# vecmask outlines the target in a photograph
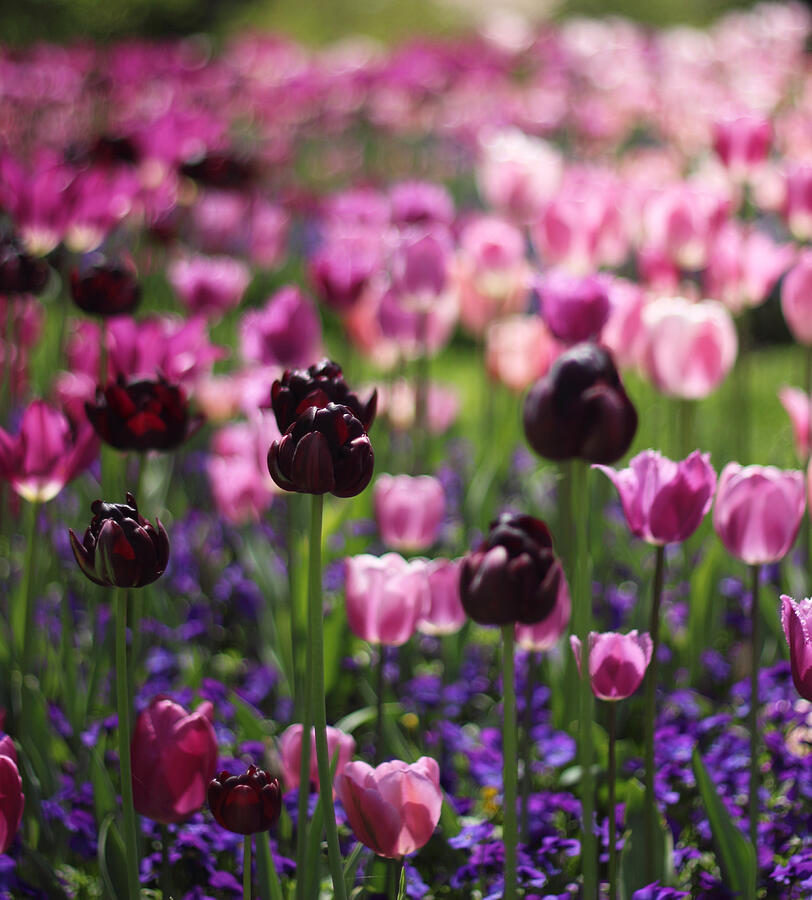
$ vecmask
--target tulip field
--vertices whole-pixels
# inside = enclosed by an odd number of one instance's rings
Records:
[[[0,49],[0,898],[199,900],[501,900],[804,900],[812,895],[812,531],[807,477],[812,449],[812,18],[804,5],[769,3],[721,17],[708,28],[648,29],[617,18],[537,24],[499,15],[476,33],[385,48],[357,39],[314,50],[277,35],[245,33],[216,44],[196,39]]]

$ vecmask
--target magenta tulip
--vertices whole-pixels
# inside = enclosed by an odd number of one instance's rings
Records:
[[[396,553],[388,553],[381,557],[364,554],[348,558],[346,562],[345,594],[348,623],[353,633],[369,643],[396,646],[406,643],[415,631],[417,624],[429,607],[430,600],[428,579],[424,560],[408,562]]]
[[[213,257],[199,255],[177,259],[167,267],[167,276],[173,289],[189,312],[193,314],[197,313],[212,318],[219,319],[228,311],[238,306],[251,279],[250,269],[242,262],[227,256]]]
[[[429,603],[417,625],[418,630],[426,634],[441,635],[458,632],[467,619],[467,616],[461,602],[459,585],[461,560],[434,559],[426,562],[429,590]]]
[[[537,280],[537,289],[541,299],[543,317],[553,335],[566,344],[571,344],[596,339],[608,319],[610,311],[610,301],[604,281],[596,276],[580,277],[561,271],[552,271]]]
[[[442,485],[436,478],[426,475],[418,476],[382,474],[376,481],[374,489],[375,518],[384,544],[389,548],[400,551],[419,551],[430,548],[437,540],[445,512],[445,495]]]
[[[804,475],[799,471],[780,470],[774,467],[751,466],[743,467],[733,461],[724,468],[719,481],[713,513],[714,528],[730,554],[750,565],[758,565],[778,561],[787,554],[796,538],[805,506]]]
[[[784,317],[788,326],[794,337],[798,342],[807,346],[812,346],[812,251],[806,250],[800,254],[798,261],[785,277],[781,290],[781,304]]]
[[[770,147],[772,136],[771,121],[759,115],[750,114],[718,120],[714,123],[713,138],[714,149],[723,164],[734,178],[743,179],[766,160]]]
[[[682,542],[694,533],[710,508],[716,484],[716,474],[710,463],[710,455],[694,451],[684,460],[676,463],[653,450],[645,450],[632,459],[628,468],[617,470],[601,465],[593,466],[606,474],[618,490],[628,526],[634,535],[654,545]]]
[[[426,844],[437,826],[442,806],[442,793],[439,783],[439,768],[436,761],[428,757],[422,757],[410,765],[398,760],[383,763],[374,769],[367,764],[359,761],[350,762],[336,781],[336,789],[356,838],[380,856],[397,859],[414,852]]]
[[[281,735],[279,741],[279,753],[285,785],[290,789],[298,788],[300,783],[300,771],[303,725],[295,724],[288,727]],[[337,753],[335,776],[340,775],[355,753],[356,743],[353,737],[334,727],[326,726],[328,754],[331,763]],[[315,738],[315,729],[311,729],[310,781],[318,786],[319,782]]]
[[[787,595],[781,595],[781,615],[782,625],[789,648],[792,677],[798,693],[808,701],[812,701],[812,599],[807,598],[797,601]]]
[[[652,656],[652,642],[649,633],[640,634],[635,630],[625,634],[610,632],[602,633],[590,632],[588,647],[588,668],[592,691],[599,699],[613,701],[625,699],[635,692],[641,683]],[[581,643],[577,636],[571,635],[570,640],[580,673],[582,662],[582,652]]]
[[[22,782],[15,759],[8,755],[0,755],[0,854],[6,853],[11,845],[18,831],[22,817],[25,799],[22,789]]]
[[[212,722],[213,708],[210,702],[202,703],[195,712],[190,714],[181,706],[165,697],[157,696],[137,718],[131,742],[133,796],[136,812],[162,824],[182,822],[205,804],[208,785],[216,773],[218,751],[217,742]]]
[[[261,309],[247,312],[243,318],[240,327],[240,343],[242,356],[246,360],[267,365],[278,365],[284,368],[296,368],[306,366],[322,356],[322,338],[320,321],[314,305],[296,286],[285,286],[275,293]]]

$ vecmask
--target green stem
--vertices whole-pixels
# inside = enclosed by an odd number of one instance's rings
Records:
[[[121,793],[123,813],[123,827],[130,900],[138,900],[140,895],[139,876],[139,867],[135,813],[133,800],[130,749],[130,722],[127,673],[127,645],[126,641],[127,621],[127,588],[116,588],[116,679],[119,753],[121,780]]]
[[[420,314],[418,334],[418,354],[416,366],[415,399],[415,416],[414,427],[412,431],[414,442],[414,455],[413,474],[421,474],[425,470],[429,436],[427,417],[429,378],[430,365],[426,334],[428,325],[428,313],[424,312]]]
[[[376,735],[375,766],[379,765],[383,761],[384,751],[384,700],[385,680],[384,676],[385,660],[385,650],[384,645],[379,645],[378,650],[376,705],[377,709],[376,726]]]
[[[517,756],[516,735],[517,731],[516,712],[514,652],[514,626],[512,623],[502,626],[503,700],[503,801],[504,809],[503,835],[505,859],[503,900],[517,900],[517,825],[516,812],[517,790]]]
[[[610,701],[609,706],[608,733],[608,779],[609,801],[609,900],[617,900],[617,856],[616,845],[617,841],[616,830],[616,757],[615,728],[616,724],[615,703]]]
[[[332,878],[335,900],[346,900],[346,896],[341,855],[335,819],[326,731],[326,711],[324,677],[324,654],[321,556],[323,496],[314,494],[312,498],[311,515],[308,599],[309,609],[309,643],[312,647],[311,688],[310,705],[312,709],[315,731],[320,795],[323,808],[327,841],[329,866]]]
[[[650,627],[650,635],[652,643],[652,655],[646,676],[644,734],[646,827],[644,833],[646,884],[653,882],[656,877],[654,847],[658,829],[655,790],[654,736],[656,713],[656,694],[658,675],[658,656],[660,625],[660,612],[664,580],[665,546],[656,546],[655,572],[653,584]]]
[[[750,678],[751,697],[748,716],[750,736],[749,828],[751,841],[757,855],[758,847],[758,791],[759,781],[758,758],[759,746],[757,721],[760,653],[761,649],[760,642],[759,575],[761,566],[754,564],[751,568],[752,582],[751,641],[752,656]]]
[[[24,526],[25,540],[23,567],[19,589],[18,611],[12,628],[20,635],[18,650],[21,654],[21,666],[23,674],[29,674],[31,653],[34,635],[33,620],[34,605],[33,598],[34,553],[36,544],[36,526],[40,504],[36,502],[25,503],[25,522]]]
[[[252,835],[244,835],[243,848],[243,900],[251,900],[252,896],[251,856],[252,844]]]
[[[696,440],[695,442],[696,401],[688,399],[682,399],[678,401],[679,407],[679,448],[680,458],[686,458],[695,448]]]
[[[387,895],[391,900],[398,900],[399,894],[399,889],[401,874],[403,867],[403,858],[395,858],[388,860],[387,871],[387,880],[388,884]]]
[[[169,858],[170,836],[168,828],[165,824],[160,824],[161,844],[161,851],[160,887],[162,896],[162,900],[169,900],[172,896],[172,876]]]
[[[265,881],[266,893],[260,892],[260,896],[269,898],[269,900],[285,900],[276,868],[270,842],[270,832],[265,832],[257,838],[257,855],[258,871],[263,872],[260,879]]]
[[[594,799],[594,781],[592,769],[592,726],[594,701],[589,678],[589,666],[583,663],[579,683],[579,703],[578,754],[581,772],[582,825],[581,852],[584,892],[584,900],[596,900],[598,888],[597,865],[597,845],[593,829]],[[572,629],[580,639],[584,659],[588,657],[589,636],[592,620],[591,567],[588,540],[588,516],[589,510],[588,469],[585,464],[575,460],[572,467],[573,489],[572,513],[575,523],[574,583]]]
[[[522,749],[523,771],[521,790],[521,823],[520,827],[521,843],[526,844],[528,839],[529,823],[528,809],[531,780],[532,748],[531,730],[533,723],[533,698],[535,685],[536,653],[528,651],[526,659],[525,706],[522,733]]]

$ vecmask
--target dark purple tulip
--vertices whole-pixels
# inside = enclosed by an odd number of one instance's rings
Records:
[[[273,479],[283,490],[314,494],[332,493],[339,497],[351,497],[360,493],[370,482],[374,466],[374,456],[371,444],[361,421],[355,417],[349,407],[329,402],[325,407],[310,406],[304,410],[279,441],[274,441],[268,453],[268,468]]]
[[[637,414],[623,387],[611,356],[605,348],[590,343],[581,343],[560,356],[546,375],[532,386],[525,400],[523,414],[525,436],[532,449],[541,456],[553,460],[582,459],[589,462],[607,464],[615,462],[627,452],[637,429]]]
[[[75,558],[84,574],[92,581],[102,586],[139,587],[152,583],[164,572],[169,559],[169,543],[167,534],[159,520],[153,525],[139,514],[135,498],[127,492],[125,504],[116,504],[97,500],[90,506],[94,515],[81,542],[73,530],[69,530],[70,540]]]
[[[248,162],[228,154],[216,152],[211,152],[202,156],[187,160],[180,167],[180,173],[208,187],[219,189],[240,189],[246,187],[253,179],[255,174],[252,165]]]
[[[0,240],[0,294],[6,294],[27,293],[38,294],[44,290],[49,278],[49,266],[44,260],[34,257],[27,253],[15,238],[11,237]]]
[[[116,261],[105,261],[90,266],[83,270],[75,269],[70,272],[71,295],[74,301],[81,310],[89,314],[104,317],[130,314],[135,310],[141,300],[141,289],[132,266]]]
[[[503,514],[491,524],[490,532],[482,544],[463,559],[460,575],[460,595],[463,607],[470,618],[479,624],[500,626],[512,623],[530,625],[540,622],[551,613],[559,597],[559,589],[564,576],[561,564],[554,554],[552,537],[545,523],[528,515]]]
[[[281,379],[274,382],[271,393],[271,402],[280,432],[284,433],[309,406],[324,407],[330,402],[346,406],[368,431],[375,417],[377,406],[377,389],[364,403],[347,387],[340,365],[326,358],[305,369],[286,370]]]
[[[281,810],[281,791],[278,779],[271,777],[267,772],[252,765],[242,775],[234,776],[224,771],[211,781],[208,788],[208,804],[216,821],[222,827],[237,834],[248,835],[269,830],[278,820]]]

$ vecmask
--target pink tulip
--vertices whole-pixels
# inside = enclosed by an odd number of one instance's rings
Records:
[[[243,263],[230,257],[208,257],[199,255],[177,259],[167,267],[167,276],[173,289],[189,312],[201,314],[210,318],[219,319],[228,311],[237,307],[251,279],[250,269]]]
[[[574,276],[562,271],[551,271],[538,278],[536,286],[541,299],[543,317],[553,335],[559,340],[567,344],[572,344],[594,339],[598,336],[608,318],[610,311],[609,297],[602,279],[595,276],[587,277]]]
[[[797,455],[801,460],[806,461],[810,454],[810,397],[803,391],[797,388],[785,387],[779,391],[779,399],[791,420]]]
[[[588,644],[588,669],[592,690],[596,697],[603,700],[615,701],[627,698],[637,690],[641,683],[652,656],[652,642],[649,633],[640,634],[635,630],[625,634],[613,632],[602,633],[590,632]],[[582,649],[580,639],[571,634],[570,641],[580,673]]]
[[[240,326],[240,343],[242,356],[245,360],[267,365],[276,365],[286,368],[306,367],[322,356],[322,338],[320,321],[313,303],[295,286],[286,286],[277,291],[260,310],[253,310],[245,314]]]
[[[290,789],[299,788],[303,725],[295,724],[288,727],[281,735],[279,741],[279,752],[285,784]],[[336,777],[342,773],[356,751],[356,743],[353,737],[334,727],[328,725],[326,729],[328,752],[328,758],[332,761],[337,754],[337,762],[335,772]],[[315,729],[311,729],[310,782],[319,785],[315,738]]]
[[[710,454],[703,454],[696,450],[683,461],[675,462],[652,450],[645,450],[632,459],[628,468],[616,470],[608,466],[598,465],[592,466],[606,474],[618,490],[629,529],[636,536],[654,545],[682,542],[694,533],[709,510],[716,485],[716,474],[710,463]]]
[[[546,617],[536,624],[529,625],[515,624],[515,637],[518,644],[524,649],[530,651],[543,652],[552,648],[565,632],[569,624],[571,613],[571,598],[566,578],[562,576],[559,581],[558,597],[552,610]]]
[[[264,269],[277,269],[283,264],[287,254],[288,231],[290,222],[288,213],[280,207],[258,198],[253,198],[249,224],[246,250],[251,263]]]
[[[395,430],[406,431],[415,426],[415,385],[405,379],[399,379],[384,390],[379,392],[379,412],[386,416]],[[452,426],[459,412],[460,400],[455,388],[430,382],[428,386],[426,409],[426,421],[420,424],[432,434],[442,434]]]
[[[340,231],[329,237],[312,258],[310,264],[310,278],[318,295],[325,304],[339,313],[343,313],[352,308],[362,296],[372,281],[382,270],[383,262],[380,236],[364,229]]]
[[[25,804],[25,799],[22,789],[22,782],[16,762],[16,757],[4,754],[0,756],[0,854],[7,853],[19,829]]]
[[[414,852],[426,844],[438,825],[442,804],[442,793],[439,783],[439,768],[434,758],[422,757],[410,765],[398,760],[383,763],[374,769],[366,763],[358,761],[350,762],[336,781],[336,790],[346,812],[349,823],[359,841],[382,857],[399,858]]]
[[[374,491],[375,518],[385,546],[396,550],[411,551],[424,550],[432,546],[437,540],[445,512],[445,494],[442,486],[436,478],[426,475],[418,476],[381,474],[376,481]]]
[[[460,599],[459,582],[461,560],[434,559],[426,562],[429,590],[429,603],[417,625],[418,630],[426,634],[439,635],[456,633],[464,624],[467,618]]]
[[[75,428],[63,413],[41,400],[35,400],[24,411],[18,434],[12,437],[0,427],[0,478],[7,480],[18,494],[30,502],[47,502],[57,495],[66,484],[88,467],[97,456],[99,443],[95,433],[86,420]]]
[[[392,222],[401,227],[420,225],[424,226],[433,224],[450,225],[454,217],[454,207],[453,200],[447,189],[439,183],[411,180],[394,185],[389,192],[390,202],[390,213]]]
[[[797,263],[787,274],[781,287],[781,304],[784,317],[790,330],[797,341],[807,346],[812,346],[812,250],[805,250],[800,255]]]
[[[786,177],[783,205],[783,214],[791,231],[796,239],[807,242],[812,236],[812,164],[803,164],[791,168]]]
[[[701,399],[711,393],[725,378],[735,362],[738,346],[736,331],[731,315],[721,303],[709,300],[693,303],[682,297],[659,299],[647,305],[641,314],[646,336],[646,346],[642,361],[644,370],[656,387],[666,394],[686,399]]]
[[[165,697],[157,696],[136,720],[131,743],[133,795],[135,808],[138,813],[162,824],[182,822],[204,805],[208,786],[216,771],[218,752],[217,742],[212,722],[213,708],[210,702],[202,703],[195,712],[190,714],[182,707]]]
[[[713,524],[718,536],[730,554],[750,565],[757,565],[779,561],[788,553],[796,538],[805,506],[804,476],[802,472],[781,470],[774,467],[751,466],[743,467],[733,461],[724,468],[719,481],[713,513]]]
[[[812,701],[812,599],[804,599],[797,601],[786,595],[781,595],[781,615],[782,625],[789,648],[792,677],[797,691],[805,700]]]
[[[518,394],[523,391],[546,373],[560,350],[543,319],[539,315],[530,314],[512,316],[492,322],[485,334],[485,363],[489,376]]]
[[[430,594],[426,566],[423,560],[407,561],[397,553],[388,553],[380,557],[364,554],[347,558],[345,586],[347,616],[350,629],[358,636],[369,643],[396,646],[406,643],[415,631],[417,624],[424,615],[430,604]]]
[[[733,177],[739,179],[745,178],[766,159],[769,152],[772,136],[772,128],[769,120],[759,115],[745,115],[737,117],[718,120],[714,125],[713,142],[714,150]]]
[[[639,365],[645,349],[646,337],[642,319],[646,298],[644,290],[637,284],[618,278],[608,278],[604,277],[610,301],[610,310],[609,317],[601,332],[601,343],[608,348],[619,367],[629,369]]]

